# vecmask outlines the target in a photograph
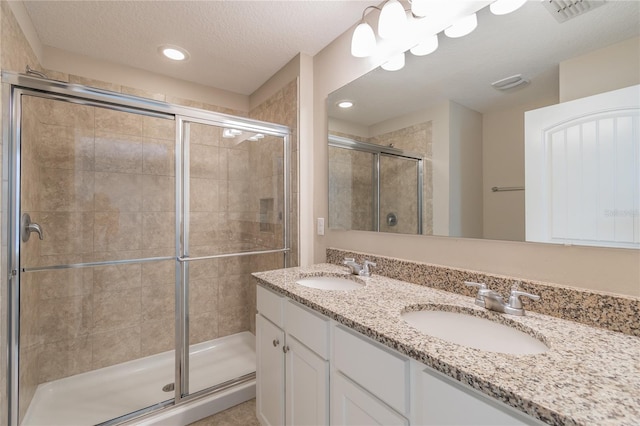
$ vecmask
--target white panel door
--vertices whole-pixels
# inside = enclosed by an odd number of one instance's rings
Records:
[[[328,424],[328,406],[329,376],[328,361],[324,360],[290,335],[287,335],[286,352],[286,425],[305,426],[319,426]]]
[[[257,414],[258,419],[263,426],[284,426],[285,380],[285,356],[283,352],[285,337],[284,332],[258,313],[256,317],[256,353],[257,364],[256,368],[257,380],[256,396]]]
[[[626,88],[531,111],[525,112],[526,241],[617,247],[640,248],[640,85]]]

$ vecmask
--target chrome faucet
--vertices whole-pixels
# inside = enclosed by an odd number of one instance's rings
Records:
[[[505,303],[503,297],[496,291],[488,289],[485,283],[481,283],[465,282],[465,285],[479,287],[475,302],[477,305],[482,306],[489,310],[519,316],[523,316],[525,313],[520,297],[527,297],[535,301],[540,300],[540,296],[520,291],[514,288],[512,288],[508,302]]]
[[[363,262],[363,266],[357,263],[354,258],[344,258],[343,264],[349,267],[350,271],[353,275],[366,276],[366,277],[371,276],[371,272],[370,267],[372,266],[374,267],[378,265],[373,262],[366,260]]]
[[[487,290],[489,289],[485,283],[480,283],[465,281],[464,284],[471,287],[477,287],[478,289],[477,296],[476,294],[475,304],[482,307],[485,307],[484,294],[486,289]]]

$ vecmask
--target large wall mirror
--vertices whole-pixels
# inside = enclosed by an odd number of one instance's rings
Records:
[[[530,1],[510,15],[494,16],[486,8],[478,12],[478,27],[472,34],[453,40],[439,33],[439,48],[432,54],[418,57],[406,52],[406,65],[402,70],[389,72],[378,68],[330,94],[327,101],[329,133],[329,226],[334,229],[349,229],[519,241],[527,240],[525,199],[528,195],[525,183],[525,112],[561,104],[640,83],[640,1],[607,1],[587,12],[560,23],[540,1]],[[620,216],[631,229],[631,243],[620,247],[638,247],[640,243],[640,216],[638,203],[640,183],[639,121],[636,114],[629,123],[633,145],[625,155],[631,159],[625,184],[632,188],[623,210],[602,209],[598,214]],[[525,84],[504,90],[495,89],[491,83],[520,74]],[[342,108],[337,105],[344,100],[352,102],[352,108]],[[579,237],[567,239],[564,243],[582,244]],[[416,157],[423,159],[420,167],[408,159]]]

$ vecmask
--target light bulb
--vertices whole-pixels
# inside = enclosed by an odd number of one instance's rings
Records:
[[[475,13],[467,16],[460,19],[451,26],[444,30],[445,34],[449,37],[454,38],[462,37],[472,32],[477,26],[477,17]]]
[[[183,61],[189,59],[189,53],[184,49],[178,46],[172,45],[162,45],[158,47],[158,52],[167,58],[176,61]]]
[[[385,63],[381,65],[381,68],[387,71],[395,71],[399,70],[403,68],[405,64],[405,55],[403,51],[402,53],[396,55],[391,58]]]
[[[412,0],[411,5],[411,10],[413,14],[417,17],[426,17],[429,11],[429,0]]]
[[[362,22],[355,29],[352,37],[351,50],[352,56],[361,58],[370,56],[374,53],[376,46],[376,39],[373,30],[369,24]]]
[[[427,55],[434,52],[438,47],[438,39],[437,34],[427,38],[423,40],[417,45],[410,49],[411,53],[417,56],[422,56]]]
[[[342,101],[341,101],[336,104],[339,108],[346,109],[353,107],[354,105],[353,101],[348,100],[344,100]]]
[[[490,5],[490,10],[493,14],[498,15],[504,15],[512,12],[518,9],[526,3],[526,0],[498,0]]]
[[[406,15],[404,8],[397,0],[389,0],[383,7],[379,17],[378,28],[378,33],[381,38],[388,39],[401,37],[406,30],[406,26],[407,22]]]

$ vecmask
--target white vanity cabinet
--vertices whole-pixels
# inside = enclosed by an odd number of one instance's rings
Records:
[[[334,326],[333,331],[333,349],[331,383],[331,425],[408,425],[409,405],[409,375],[410,369],[409,359],[396,352],[376,343],[341,326]]]
[[[532,425],[544,425],[544,423],[517,410],[495,399],[489,397],[472,388],[454,380],[418,362],[413,362],[412,367],[414,372],[413,405],[414,424],[426,426],[443,426],[447,425],[464,426],[509,426]]]
[[[300,425],[321,425],[328,424],[328,409],[329,377],[328,348],[329,320],[293,302],[270,291],[258,286],[257,300],[258,314],[256,318],[257,386],[257,418],[263,426]]]
[[[256,326],[257,376],[257,416],[262,426],[307,425],[359,426],[364,425],[447,425],[492,426],[543,425],[544,423],[451,378],[429,367],[277,294],[258,286],[257,302],[258,310]]]

